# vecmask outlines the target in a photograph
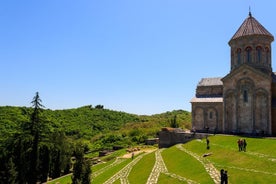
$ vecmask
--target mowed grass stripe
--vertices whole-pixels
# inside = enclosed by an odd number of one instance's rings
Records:
[[[133,160],[129,158],[127,159],[126,159],[122,162],[117,165],[114,166],[106,170],[101,174],[94,178],[92,178],[92,183],[95,184],[101,184],[103,183],[114,175],[119,171],[125,167],[126,165],[132,161]]]
[[[130,183],[146,183],[149,176],[155,163],[155,151],[144,156],[143,157],[136,165],[134,165],[128,177]]]
[[[173,146],[163,151],[162,154],[163,159],[167,167],[169,173],[173,173],[188,179],[204,184],[204,183],[208,184],[213,183],[212,179],[206,171],[203,165],[197,160],[193,157],[186,153]],[[159,181],[163,183],[162,179]]]

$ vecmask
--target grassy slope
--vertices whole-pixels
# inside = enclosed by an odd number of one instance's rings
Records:
[[[135,165],[134,166],[131,171],[128,178],[130,183],[146,183],[147,180],[149,176],[154,165],[153,159],[154,160],[155,160],[155,156],[154,152],[151,153],[145,156]]]
[[[201,141],[193,141],[189,143],[184,145],[185,148],[194,152],[199,155],[203,155],[205,153],[210,152],[213,154],[207,158],[214,164],[217,170],[223,169],[228,170],[229,175],[229,179],[231,183],[272,183],[276,181],[276,175],[273,174],[276,173],[276,166],[275,162],[276,156],[276,147],[275,140],[271,139],[246,138],[248,144],[246,152],[238,152],[237,140],[241,137],[233,136],[209,136],[210,144],[210,150],[206,150],[206,143],[204,139]]]
[[[192,141],[182,145],[186,149],[200,156],[206,153],[212,153],[212,155],[204,158],[209,160],[214,165],[218,171],[223,168],[228,171],[230,183],[259,183],[257,184],[275,183],[276,179],[276,145],[274,139],[246,138],[248,145],[247,152],[238,152],[237,139],[242,138],[237,136],[231,136],[217,135],[209,137],[210,143],[210,150],[206,150],[206,144],[205,139]],[[200,183],[213,183],[213,181],[205,170],[202,164],[193,157],[173,146],[162,151],[161,153],[169,173],[173,173]],[[154,152],[144,156],[137,164],[133,166],[128,178],[130,183],[145,183],[152,169],[155,162]],[[106,181],[114,173],[131,161],[131,159],[127,159],[124,163],[113,168],[98,176],[93,182],[98,183]],[[169,183],[184,183],[177,179],[161,173],[159,177],[158,183],[162,184]],[[109,163],[93,167],[93,173],[114,161],[115,160],[111,160]],[[120,183],[118,180],[114,183]]]
[[[196,159],[191,156],[180,150],[174,146],[167,149],[162,152],[162,156],[169,172],[174,173],[178,175],[198,182],[204,184],[212,183],[212,180],[208,174],[205,170],[205,169]]]

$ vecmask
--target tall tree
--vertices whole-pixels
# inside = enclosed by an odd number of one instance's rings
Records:
[[[31,103],[32,103],[33,109],[33,113],[31,114],[30,123],[30,127],[31,135],[33,136],[32,147],[30,155],[30,170],[28,179],[30,184],[34,184],[37,182],[38,176],[38,166],[39,160],[38,151],[39,141],[41,129],[41,121],[40,116],[42,109],[44,106],[42,105],[42,101],[39,96],[39,94],[37,91],[36,94]]]
[[[171,118],[171,121],[170,126],[173,128],[178,128],[179,126],[178,122],[177,121],[177,117],[175,114],[172,120]]]
[[[92,172],[91,171],[91,166],[89,161],[84,159],[84,150],[83,145],[79,144],[77,144],[75,150],[74,155],[76,160],[74,164],[73,171],[72,180],[72,184],[90,184],[91,182],[91,178],[90,176]]]

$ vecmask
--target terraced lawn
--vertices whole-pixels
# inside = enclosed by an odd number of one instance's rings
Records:
[[[149,176],[154,165],[155,155],[155,153],[153,152],[143,156],[143,158],[135,165],[134,165],[128,177],[130,183],[146,183]]]
[[[100,184],[104,183],[127,184],[143,183],[148,184],[186,183],[193,184],[200,183],[205,184],[216,183],[220,183],[220,169],[224,169],[228,171],[229,175],[229,183],[237,183],[241,184],[252,183],[260,184],[275,183],[276,179],[276,140],[272,139],[248,138],[244,137],[219,135],[209,136],[210,144],[210,149],[206,150],[206,139],[197,139],[185,144],[179,144],[169,148],[153,150],[151,153],[146,152],[136,155],[134,159],[128,158],[115,158],[106,163],[92,167],[92,183]],[[247,151],[243,152],[238,151],[237,140],[240,138],[245,138],[248,144]],[[54,180],[60,182],[60,184],[67,184],[68,180],[64,182],[61,180]]]
[[[181,150],[176,147],[178,146],[174,146],[172,147],[167,149],[162,152],[162,156],[164,160],[169,172],[173,173],[188,179],[190,180],[204,184],[204,183],[208,184],[213,182],[212,179],[200,161],[196,159],[192,156]]]

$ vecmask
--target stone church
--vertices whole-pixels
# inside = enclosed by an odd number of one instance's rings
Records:
[[[274,39],[273,35],[267,30],[252,16],[251,11],[248,16],[244,21],[228,43],[231,50],[230,72],[225,77],[207,78],[202,78],[196,88],[196,95],[191,99],[192,113],[192,125],[195,130],[199,132],[213,132],[231,134],[275,135],[276,135],[276,73],[272,72],[271,49],[271,44]]]

